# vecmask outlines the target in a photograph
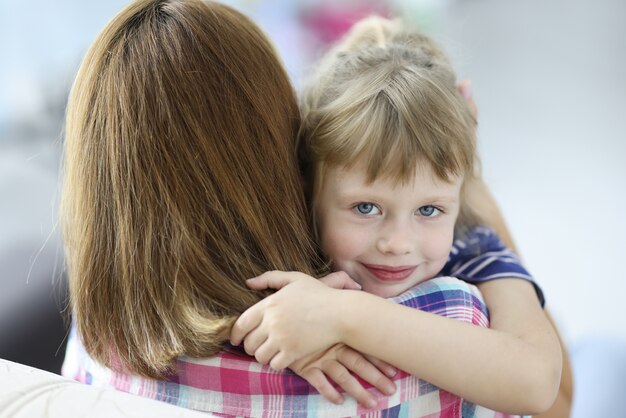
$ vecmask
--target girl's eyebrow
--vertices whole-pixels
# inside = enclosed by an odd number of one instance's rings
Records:
[[[334,199],[342,204],[348,204],[356,202],[365,201],[377,201],[383,198],[380,193],[373,190],[367,187],[349,187],[351,188],[340,189],[336,190],[334,194]]]
[[[344,202],[348,202],[368,200],[376,200],[376,197],[374,193],[365,191],[348,191],[346,192],[339,192],[336,196],[339,201]]]
[[[437,195],[426,198],[423,200],[430,201],[444,203],[451,204],[456,203],[460,200],[458,196],[442,195]]]
[[[360,201],[370,201],[374,202],[384,200],[395,199],[393,192],[389,195],[381,196],[381,194],[365,188],[359,190],[351,189],[353,190],[338,191],[335,196],[335,199],[341,204],[348,204]],[[420,202],[420,204],[434,204],[432,203],[449,205],[456,204],[460,201],[460,197],[449,194],[425,194],[414,199]]]

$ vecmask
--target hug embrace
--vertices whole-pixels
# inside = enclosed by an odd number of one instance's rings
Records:
[[[194,409],[230,416],[435,416],[454,417],[527,415],[569,408],[570,380],[562,350],[558,335],[545,310],[542,290],[521,263],[503,220],[480,175],[476,141],[476,113],[467,84],[458,82],[447,58],[433,40],[403,22],[372,17],[359,22],[322,59],[302,96],[301,107],[269,39],[246,17],[225,5],[197,0],[138,0],[123,9],[103,30],[86,55],[73,86],[67,110],[62,214],[73,322],[62,374],[89,384],[105,386]]]

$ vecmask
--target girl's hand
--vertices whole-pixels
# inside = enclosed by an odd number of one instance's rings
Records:
[[[342,271],[337,271],[339,272],[334,272],[326,276],[319,279],[318,280],[328,286],[335,289],[342,289],[361,290],[362,286],[351,278],[348,274]],[[264,282],[259,281],[252,283],[255,285],[263,285]]]
[[[351,348],[342,344],[337,344],[324,351],[312,354],[293,363],[289,366],[291,370],[309,382],[323,396],[328,400],[336,404],[343,403],[344,398],[329,381],[331,379],[348,394],[355,398],[359,404],[369,409],[376,407],[377,403],[376,397],[365,389],[357,379],[350,372],[355,374],[371,384],[385,395],[392,395],[396,389],[395,384],[380,371],[384,370],[388,376],[394,376],[397,371],[386,363],[376,359],[367,358]]]
[[[345,273],[337,273],[327,276],[323,282],[302,273],[273,271],[247,281],[248,286],[258,290],[270,288],[281,290],[267,297],[247,310],[238,318],[231,331],[230,339],[232,345],[238,345],[243,341],[246,353],[255,357],[260,364],[269,364],[273,369],[280,370],[286,368],[295,361],[313,353],[320,352],[340,342],[341,334],[338,309],[346,309],[342,305],[341,292],[324,284],[339,288],[357,288]]]
[[[471,113],[475,120],[477,120],[478,112],[477,107],[472,95],[471,83],[470,80],[462,80],[457,84],[457,88],[459,92],[465,99]]]

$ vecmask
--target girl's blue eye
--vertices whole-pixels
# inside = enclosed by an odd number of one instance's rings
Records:
[[[421,216],[428,217],[433,217],[439,214],[441,211],[437,208],[431,205],[427,205],[419,208],[418,211]]]
[[[363,202],[356,205],[354,208],[359,214],[364,215],[371,215],[378,214],[379,212],[378,208],[372,203],[367,202]]]

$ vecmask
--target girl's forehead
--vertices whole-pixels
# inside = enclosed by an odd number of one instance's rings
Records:
[[[328,166],[325,171],[324,176],[323,183],[328,185],[334,183],[335,187],[346,188],[366,188],[383,187],[392,190],[398,190],[406,187],[415,188],[415,187],[432,189],[441,188],[447,189],[451,188],[455,189],[462,184],[463,180],[462,176],[452,176],[447,179],[443,179],[437,176],[430,163],[426,161],[416,162],[412,175],[405,178],[397,178],[388,173],[381,172],[373,179],[368,178],[368,169],[367,164],[363,161],[358,161],[357,163],[349,166],[343,165]]]
[[[413,168],[406,176],[402,177],[398,176],[391,166],[382,167],[372,179],[371,170],[366,160],[362,158],[352,164],[343,165],[339,164],[327,165],[324,174],[325,177],[331,176],[337,179],[356,181],[360,181],[366,184],[382,182],[398,185],[414,182],[449,183],[455,183],[462,180],[462,176],[450,174],[447,178],[442,178],[437,175],[430,162],[424,159],[419,160],[414,163]]]

